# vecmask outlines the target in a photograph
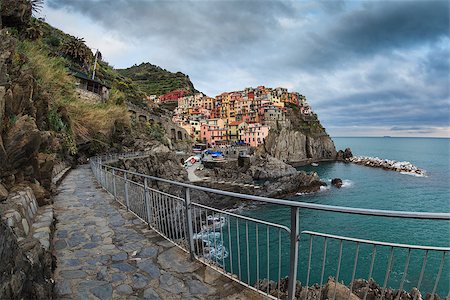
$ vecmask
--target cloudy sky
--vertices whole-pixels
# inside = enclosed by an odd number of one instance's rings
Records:
[[[180,71],[189,75],[196,88],[211,96],[227,91],[238,90],[251,86],[265,85],[271,87],[282,86],[305,95],[332,136],[374,136],[381,135],[450,137],[449,54],[449,1],[295,1],[156,1],[134,0],[47,0],[42,14],[50,24],[78,37],[83,37],[91,48],[99,48],[105,59],[118,69],[145,62],[150,62],[173,72]]]

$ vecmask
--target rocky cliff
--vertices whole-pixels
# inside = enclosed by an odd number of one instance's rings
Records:
[[[301,115],[294,106],[287,114],[287,121],[282,125],[271,129],[263,147],[260,151],[271,155],[276,158],[289,163],[297,163],[335,159],[337,154],[334,143],[328,135],[315,114],[307,116]]]

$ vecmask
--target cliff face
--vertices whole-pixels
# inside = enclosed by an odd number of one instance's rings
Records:
[[[337,153],[333,142],[320,123],[316,115],[304,116],[300,115],[294,108],[287,116],[287,120],[285,125],[270,129],[269,135],[266,139],[262,152],[266,153],[285,162],[294,163],[310,161],[317,161],[327,159],[335,159]]]

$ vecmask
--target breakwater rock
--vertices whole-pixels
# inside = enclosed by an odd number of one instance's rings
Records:
[[[426,170],[421,169],[409,162],[405,161],[401,162],[393,160],[383,159],[377,157],[355,156],[347,159],[346,161],[361,165],[363,165],[371,167],[382,168],[386,170],[390,170],[400,172],[404,174],[419,176],[426,176]]]

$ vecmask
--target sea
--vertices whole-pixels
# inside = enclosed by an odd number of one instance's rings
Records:
[[[337,149],[351,148],[354,155],[370,156],[400,161],[408,161],[426,171],[426,176],[421,177],[353,164],[337,162],[319,163],[319,167],[307,166],[297,168],[309,172],[315,172],[329,185],[318,193],[297,195],[289,200],[311,203],[358,208],[427,212],[450,212],[450,139],[439,138],[355,137],[335,137],[334,141]],[[302,233],[299,248],[299,266],[297,278],[305,285],[325,283],[330,275],[348,285],[353,279],[373,277],[379,285],[398,289],[403,281],[403,288],[408,291],[420,283],[422,293],[432,292],[434,288],[441,297],[449,296],[450,286],[450,252],[445,255],[439,251],[430,251],[384,246],[374,247],[369,244],[327,239],[325,252],[325,238]],[[450,221],[424,220],[364,216],[300,209],[300,232],[308,231],[368,240],[412,245],[450,247]],[[276,281],[289,273],[289,235],[283,230],[231,219],[231,227],[224,226],[222,241],[227,253],[221,258],[226,268],[236,274],[244,281],[254,285],[258,279],[269,278]],[[290,226],[290,208],[273,205],[254,205],[243,209],[238,213],[265,221]],[[332,178],[342,178],[344,185],[339,189],[330,185]],[[435,286],[437,276],[440,282]],[[374,262],[370,271],[372,258]]]

